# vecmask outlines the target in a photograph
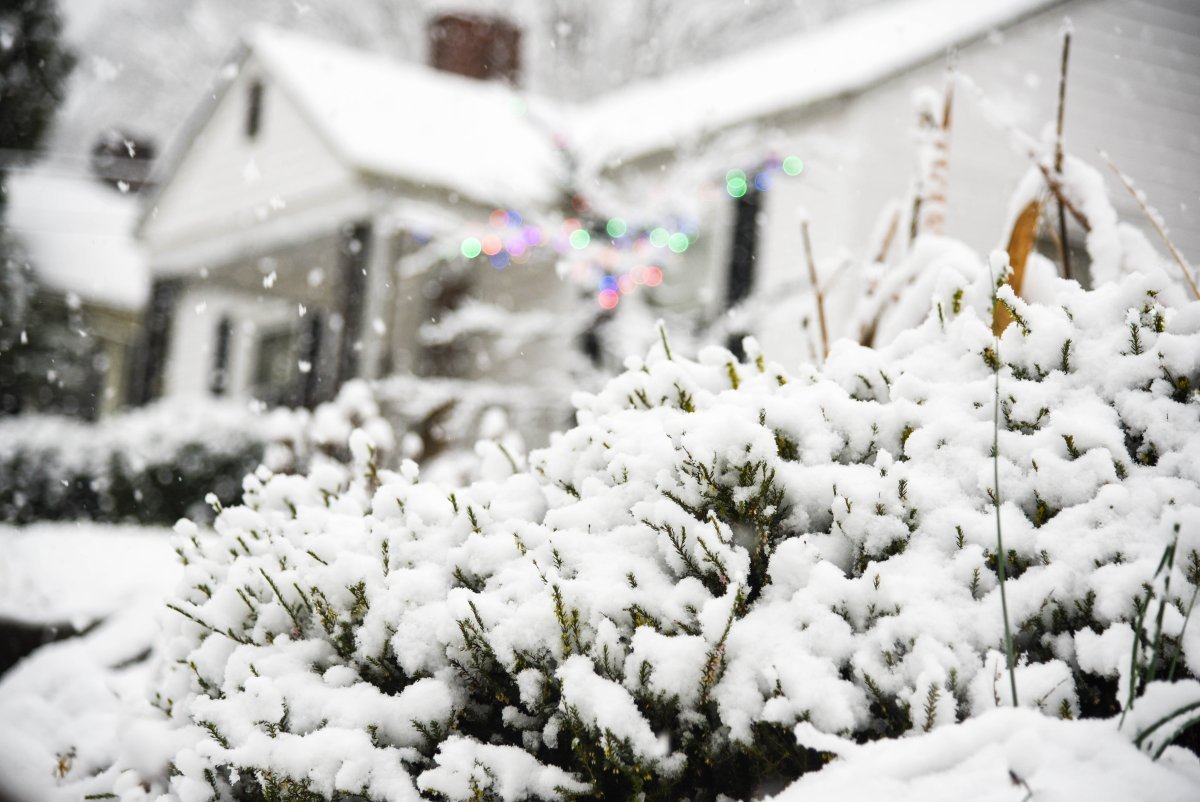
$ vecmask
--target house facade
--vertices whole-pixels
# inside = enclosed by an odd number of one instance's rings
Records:
[[[1200,179],[1200,53],[1200,6],[1184,0],[1046,2],[1042,0],[982,0],[966,4],[939,0],[906,0],[878,6],[750,54],[611,95],[587,110],[579,142],[617,196],[632,204],[669,185],[672,196],[690,198],[703,247],[693,248],[678,272],[703,289],[694,300],[710,320],[751,292],[761,299],[750,319],[729,323],[734,333],[755,333],[768,354],[786,364],[817,358],[814,331],[802,332],[801,322],[816,319],[811,297],[798,307],[770,302],[798,284],[808,286],[797,209],[805,210],[822,285],[864,288],[879,245],[893,226],[892,256],[905,246],[910,232],[913,181],[922,168],[918,112],[933,98],[940,112],[951,64],[954,76],[948,143],[949,169],[942,231],[981,253],[1006,246],[1014,190],[1035,161],[1028,151],[1051,140],[1057,105],[1063,29],[1072,28],[1064,123],[1066,151],[1106,172],[1109,199],[1119,215],[1161,246],[1141,208],[1103,167],[1098,151],[1106,152],[1162,212],[1173,239],[1185,254],[1200,254],[1200,221],[1193,211]],[[1072,221],[1069,233],[1077,278],[1089,280],[1083,233]],[[803,168],[795,177],[768,166],[789,155]],[[828,313],[832,328],[850,315],[835,295]],[[643,120],[643,125],[621,127],[621,119]]]
[[[196,116],[137,228],[153,270],[153,291],[147,314],[147,349],[139,397],[207,393],[258,398],[266,402],[310,405],[329,398],[346,378],[438,370],[437,355],[418,349],[417,331],[468,290],[516,312],[533,299],[554,300],[542,279],[554,266],[532,259],[504,271],[463,266],[458,241],[447,235],[468,221],[488,217],[497,207],[542,208],[556,204],[562,160],[540,129],[535,115],[507,83],[478,80],[363,55],[296,36],[265,30],[250,35],[228,66],[226,84]],[[458,375],[472,375],[473,366],[457,368]]]
[[[137,200],[71,165],[52,162],[14,169],[6,181],[7,205],[4,234],[14,236],[26,258],[33,292],[28,301],[29,329],[7,357],[26,360],[27,369],[21,371],[21,387],[5,389],[6,412],[49,411],[90,419],[114,412],[127,404],[128,378],[133,371],[148,283],[145,260],[128,233],[137,217]]]
[[[873,260],[838,249],[879,245],[881,229],[911,230],[912,181],[917,168],[915,95],[923,86],[943,91],[950,52],[955,69],[943,231],[982,252],[1004,244],[1011,194],[1031,163],[1029,142],[1043,138],[1056,110],[1062,17],[1069,12],[1074,26],[1065,126],[1068,151],[1089,160],[1103,147],[1164,212],[1181,249],[1200,253],[1200,226],[1186,209],[1200,183],[1198,123],[1200,11],[1186,0],[1072,0],[898,0],[847,16],[817,30],[717,63],[629,87],[576,106],[552,103],[517,89],[519,32],[464,26],[442,35],[471,37],[495,67],[445,58],[442,67],[498,81],[482,81],[360,54],[288,34],[262,30],[248,37],[223,75],[225,84],[195,117],[189,134],[169,160],[138,228],[153,274],[144,364],[134,396],[210,393],[259,398],[270,403],[312,404],[329,397],[344,379],[400,372],[517,378],[531,365],[566,358],[577,344],[549,333],[522,352],[455,360],[420,335],[469,295],[513,314],[571,307],[583,286],[608,311],[649,268],[657,271],[649,305],[714,322],[753,295],[769,299],[804,279],[798,208],[806,209],[821,281],[856,287]],[[786,363],[815,358],[815,347],[801,324],[813,310],[768,303],[729,332],[757,334],[773,357]],[[535,239],[563,235],[567,256],[595,263],[572,283],[555,278],[562,252],[508,241],[538,220]],[[651,267],[582,251],[572,226],[612,250],[652,240]],[[1131,199],[1112,194],[1118,212],[1135,223],[1141,216]],[[1086,252],[1078,265],[1086,281]]]

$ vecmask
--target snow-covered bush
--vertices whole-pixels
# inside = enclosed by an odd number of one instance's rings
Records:
[[[86,519],[170,525],[185,515],[208,520],[211,511],[203,501],[210,492],[224,505],[234,503],[241,498],[241,478],[264,462],[277,472],[305,471],[314,453],[348,461],[347,437],[354,428],[365,428],[383,448],[391,448],[391,426],[382,419],[375,399],[368,385],[358,381],[345,384],[336,399],[312,411],[281,408],[260,414],[244,404],[208,399],[169,399],[92,424],[51,415],[24,415],[0,419],[0,521],[23,523],[40,520]]]
[[[0,521],[23,523],[38,520],[87,519],[171,524],[181,516],[203,514],[203,499],[210,491],[229,504],[240,496],[239,478],[262,459],[263,443],[255,417],[243,405],[165,402],[93,424],[51,415],[23,415],[0,420]]]
[[[488,461],[485,478],[462,488],[422,479],[414,463],[387,472],[366,432],[350,434],[351,464],[316,458],[308,476],[260,471],[245,482],[244,505],[222,510],[211,534],[183,521],[178,528],[186,572],[162,645],[152,704],[126,727],[125,759],[102,778],[121,799],[223,799],[710,799],[768,794],[832,759],[839,744],[931,730],[1008,704],[997,568],[1006,565],[1020,704],[1063,719],[1119,712],[1143,674],[1129,656],[1148,587],[1165,599],[1158,655],[1182,678],[1200,674],[1200,633],[1183,625],[1200,573],[1200,303],[1187,303],[1165,277],[1128,276],[1089,292],[1056,280],[1052,303],[1032,304],[999,290],[1014,320],[997,343],[991,332],[994,285],[984,264],[959,258],[936,276],[931,315],[881,351],[839,341],[824,366],[787,373],[748,344],[745,362],[716,347],[689,361],[663,342],[595,395],[577,395],[577,425],[537,452]],[[1169,590],[1154,577],[1167,545],[1177,543]],[[996,468],[1006,554],[996,554]],[[998,465],[993,465],[993,411],[999,401]]]

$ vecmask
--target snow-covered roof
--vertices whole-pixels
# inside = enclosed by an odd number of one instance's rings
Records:
[[[554,147],[552,133],[538,120],[539,100],[525,96],[505,84],[478,81],[339,47],[290,32],[259,28],[248,39],[247,46],[273,78],[299,106],[337,154],[353,167],[368,173],[441,186],[478,199],[530,207],[554,202],[566,163]]]
[[[336,156],[360,173],[439,187],[484,203],[528,209],[555,204],[567,177],[569,154],[586,174],[659,150],[671,150],[713,132],[857,92],[949,50],[1064,0],[895,0],[869,7],[802,34],[669,76],[643,81],[569,108],[498,82],[481,82],[273,28],[259,27],[243,39],[239,60],[254,60],[301,111]],[[213,103],[192,121],[190,138],[202,131]],[[174,155],[183,156],[190,146],[186,140]]]
[[[73,293],[88,302],[121,309],[141,309],[149,295],[149,273],[143,256],[133,237],[133,228],[138,212],[135,199],[121,195],[90,177],[58,168],[52,164],[41,164],[31,170],[12,173],[7,180],[8,205],[5,224],[26,248],[40,285],[64,293]]]
[[[642,82],[616,91],[580,109],[573,129],[573,143],[588,164],[603,167],[693,140],[714,131],[858,91],[996,29],[1063,0],[902,0],[873,6],[797,36],[771,43],[743,56],[726,59],[659,80]]]

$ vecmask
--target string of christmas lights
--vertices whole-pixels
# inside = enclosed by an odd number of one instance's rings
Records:
[[[597,303],[604,310],[615,310],[623,296],[632,294],[640,287],[656,288],[664,279],[664,263],[692,247],[699,237],[699,226],[693,222],[676,220],[670,225],[632,225],[622,217],[590,218],[584,215],[565,217],[554,233],[530,222],[517,210],[497,208],[488,216],[488,230],[463,238],[460,247],[461,255],[469,261],[485,257],[492,268],[502,270],[512,265],[525,265],[538,249],[549,248],[570,261],[570,278],[595,290]],[[804,171],[804,162],[794,155],[782,158],[771,156],[750,172],[735,168],[725,173],[726,190],[731,198],[741,198],[751,191],[764,192],[770,189],[777,175],[798,176]],[[587,202],[576,201],[575,209],[587,209]]]

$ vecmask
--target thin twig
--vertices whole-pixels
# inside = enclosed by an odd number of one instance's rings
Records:
[[[1144,198],[1133,185],[1131,179],[1117,168],[1106,152],[1101,151],[1099,155],[1137,203],[1163,241],[1180,268],[1187,283],[1194,297],[1200,301],[1200,290],[1192,277],[1190,267],[1179,250],[1175,246],[1164,229],[1156,212],[1148,206]]]
[[[1047,187],[1056,198],[1076,220],[1085,232],[1091,232],[1091,226],[1086,216],[1066,195],[1062,183],[1052,168],[1042,161],[1043,153],[1037,139],[1009,121],[996,121],[992,118],[1001,116],[997,113],[986,116],[1011,136],[1025,154],[1035,163],[1045,179]],[[958,78],[974,95],[979,103],[985,107],[995,108],[980,87],[963,74]]]
[[[1055,173],[1062,177],[1064,149],[1064,123],[1065,101],[1071,33],[1067,27],[1062,34],[1062,51],[1058,99],[1055,156]],[[1072,279],[1067,233],[1066,211],[1060,197],[1058,206],[1059,248],[1064,277],[1068,279]]]
[[[1090,233],[1091,225],[1084,213],[1067,197],[1062,183],[1059,179],[1045,163],[1038,161],[1037,165],[1046,180],[1047,186],[1058,201],[1077,221],[1084,230]],[[1037,154],[1029,154],[1035,158],[1037,158]]]
[[[884,236],[874,260],[875,263],[884,264],[899,226],[900,216],[900,208],[898,204],[893,207],[889,223]]]
[[[822,359],[827,358],[829,353],[829,345],[825,313],[823,292],[817,275],[815,263],[813,256],[807,219],[802,219],[801,224],[801,230],[806,261],[810,279],[816,302],[822,347]]]
[[[1018,707],[1018,696],[1015,675],[1015,655],[1008,611],[1006,591],[1006,569],[1007,555],[1003,547],[1001,517],[1001,497],[999,475],[999,426],[1001,398],[1000,393],[1000,337],[995,333],[993,337],[994,409],[992,457],[993,461],[994,496],[996,523],[997,551],[997,571],[1004,629],[1004,641],[1013,707]],[[998,284],[993,276],[993,301],[994,307],[998,302]]]

